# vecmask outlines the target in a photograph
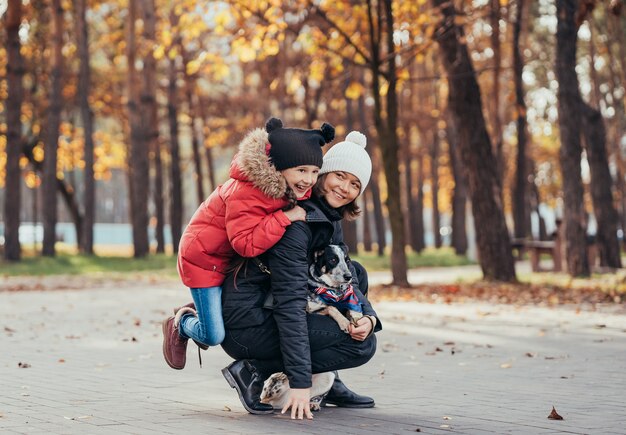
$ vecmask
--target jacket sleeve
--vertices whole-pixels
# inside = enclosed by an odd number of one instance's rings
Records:
[[[364,315],[370,315],[377,318],[377,326],[375,329],[376,332],[382,328],[380,320],[368,299],[361,292],[356,270],[351,262],[349,266],[353,279],[352,284],[355,293],[362,306]],[[347,253],[348,248],[343,239],[343,231],[339,222],[333,223],[334,231],[332,238],[332,243],[341,246]]]
[[[267,260],[271,273],[271,287],[274,300],[273,314],[279,331],[280,346],[285,372],[292,388],[311,388],[311,360],[306,309],[308,269],[307,254],[310,237],[310,230],[304,222],[296,222],[288,227],[283,237],[266,255]]]
[[[281,201],[270,199],[257,189],[239,189],[230,196],[225,206],[225,223],[228,239],[234,250],[241,256],[251,258],[259,255],[265,252],[279,241],[285,232],[286,227],[292,223],[283,211],[279,209]]]

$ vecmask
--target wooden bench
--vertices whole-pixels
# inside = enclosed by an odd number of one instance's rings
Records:
[[[516,251],[516,259],[522,259],[525,252],[528,252],[532,270],[533,272],[550,271],[560,272],[562,269],[562,259],[560,242],[554,241],[542,241],[522,239],[512,239],[511,244],[511,248]],[[551,256],[553,264],[552,268],[548,269],[543,269],[540,264],[541,254],[543,254]]]

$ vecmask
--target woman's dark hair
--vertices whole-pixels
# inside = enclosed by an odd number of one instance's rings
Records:
[[[356,204],[356,197],[353,201],[342,207],[343,217],[345,219],[348,221],[352,221],[358,218],[361,213],[361,208]],[[324,173],[318,177],[318,179],[313,189],[313,194],[321,198],[326,193],[323,189],[323,185],[328,173]]]

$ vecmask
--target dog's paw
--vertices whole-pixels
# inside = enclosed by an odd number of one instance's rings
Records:
[[[349,333],[349,326],[352,324],[351,321],[346,318],[343,316],[336,320],[341,330],[346,333]]]
[[[315,412],[320,411],[321,407],[321,403],[325,395],[321,395],[314,397],[313,396],[310,400],[310,409]]]
[[[363,314],[359,312],[351,310],[349,310],[346,315],[350,322],[354,327],[358,326],[358,322],[362,317],[363,319]]]

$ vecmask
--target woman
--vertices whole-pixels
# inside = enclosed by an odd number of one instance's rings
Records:
[[[222,344],[225,351],[237,361],[222,370],[229,384],[236,389],[244,406],[249,412],[257,414],[272,413],[272,406],[259,403],[259,396],[265,379],[276,371],[286,372],[291,388],[289,398],[283,412],[291,408],[291,418],[313,418],[309,408],[311,374],[356,367],[365,363],[375,354],[376,342],[373,332],[382,329],[375,312],[363,294],[367,288],[366,273],[360,265],[353,263],[354,291],[362,305],[364,316],[346,335],[330,317],[305,313],[309,256],[311,252],[329,244],[343,244],[340,220],[345,217],[354,218],[360,213],[355,201],[367,185],[371,172],[371,161],[365,150],[366,138],[361,133],[351,132],[344,141],[333,146],[325,156],[313,197],[299,203],[306,211],[306,222],[295,222],[288,227],[280,241],[266,253],[248,262],[241,269],[227,277],[222,298],[226,337]],[[340,406],[367,407],[375,406],[373,399],[355,394],[337,379],[326,398],[326,402]],[[268,307],[265,303],[270,292],[274,303]]]

